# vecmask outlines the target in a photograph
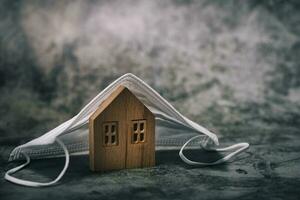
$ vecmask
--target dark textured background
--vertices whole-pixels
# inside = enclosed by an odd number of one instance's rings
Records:
[[[125,73],[131,72],[143,79],[174,105],[184,115],[217,133],[222,144],[227,145],[243,141],[249,142],[252,146],[247,152],[241,155],[232,163],[220,166],[201,168],[191,168],[183,164],[179,159],[176,151],[157,152],[158,162],[157,167],[146,169],[126,170],[100,175],[89,172],[87,168],[87,157],[72,158],[70,169],[60,184],[52,188],[34,189],[12,185],[3,179],[0,180],[0,199],[76,198],[107,199],[153,198],[165,199],[299,199],[300,173],[299,156],[300,144],[300,4],[296,1],[195,1],[191,0],[141,1],[16,1],[2,0],[0,6],[0,173],[2,178],[5,171],[16,164],[7,164],[8,154],[13,147],[39,136],[76,114],[80,108],[116,78]],[[45,181],[54,176],[62,166],[63,160],[54,160],[34,161],[32,165],[17,176]],[[193,151],[189,154],[199,159],[212,159],[219,155]]]

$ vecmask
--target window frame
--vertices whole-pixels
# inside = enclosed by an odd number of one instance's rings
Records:
[[[147,127],[147,120],[145,119],[138,119],[136,120],[132,120],[131,123],[131,144],[139,144],[146,143],[147,133],[146,129]],[[141,140],[141,136],[142,134],[142,139],[144,140]]]
[[[103,122],[102,127],[102,145],[105,147],[109,147],[118,146],[119,144],[119,137],[118,122],[116,121],[105,121],[107,122]],[[112,139],[114,136],[114,141],[112,144]],[[115,130],[112,132],[113,128]],[[107,141],[106,139],[107,137]]]

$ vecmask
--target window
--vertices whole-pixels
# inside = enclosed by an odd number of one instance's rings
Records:
[[[117,122],[106,122],[104,123],[103,124],[103,133],[104,131],[103,138],[103,145],[106,146],[114,146],[118,145],[118,126]]]
[[[133,120],[132,123],[132,138],[131,140],[132,144],[136,144],[145,142],[146,134],[146,120]]]

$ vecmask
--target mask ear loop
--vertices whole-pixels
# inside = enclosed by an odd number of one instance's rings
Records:
[[[66,171],[69,165],[69,153],[66,147],[62,141],[60,139],[56,138],[55,141],[63,148],[65,155],[66,159],[65,160],[65,164],[63,169],[57,177],[56,179],[50,182],[45,183],[37,182],[30,181],[21,179],[11,176],[11,174],[13,174],[20,170],[26,166],[30,163],[30,157],[24,152],[20,152],[25,156],[26,160],[26,163],[14,168],[7,171],[4,178],[9,181],[13,183],[25,186],[34,187],[41,187],[48,186],[52,185],[56,183],[62,178]]]
[[[183,153],[184,148],[192,141],[200,137],[202,137],[202,135],[197,135],[188,140],[181,148],[179,154],[180,158],[186,163],[190,165],[207,166],[215,165],[220,164],[226,162],[232,158],[233,157],[245,150],[249,147],[249,144],[247,143],[239,143],[225,148],[221,148],[211,149],[213,148],[208,149],[204,148],[205,150],[210,151],[218,151],[216,152],[228,151],[232,150],[237,149],[237,150],[218,160],[213,162],[208,163],[202,162],[198,162],[190,160],[186,157]]]

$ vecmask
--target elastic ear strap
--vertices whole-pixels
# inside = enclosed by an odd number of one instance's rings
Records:
[[[56,179],[50,182],[45,183],[37,182],[30,181],[17,178],[16,178],[10,175],[20,170],[26,166],[30,163],[30,158],[26,153],[22,152],[21,153],[25,156],[26,160],[26,163],[14,168],[7,171],[4,177],[7,180],[13,183],[25,186],[34,187],[41,187],[48,186],[52,185],[56,183],[62,178],[66,171],[68,167],[69,163],[69,153],[66,147],[62,141],[60,139],[56,138],[56,142],[63,148],[65,155],[66,158],[64,167],[63,169],[57,177]]]
[[[247,149],[249,146],[249,144],[247,143],[242,143],[236,144],[225,148],[215,149],[212,150],[216,151],[227,151],[237,149],[237,150],[218,160],[210,163],[200,162],[193,161],[188,159],[183,153],[184,148],[192,141],[200,137],[201,137],[201,135],[197,135],[188,140],[181,148],[179,154],[180,158],[186,163],[190,165],[197,165],[204,166],[215,165],[220,164],[226,162],[236,155]]]

